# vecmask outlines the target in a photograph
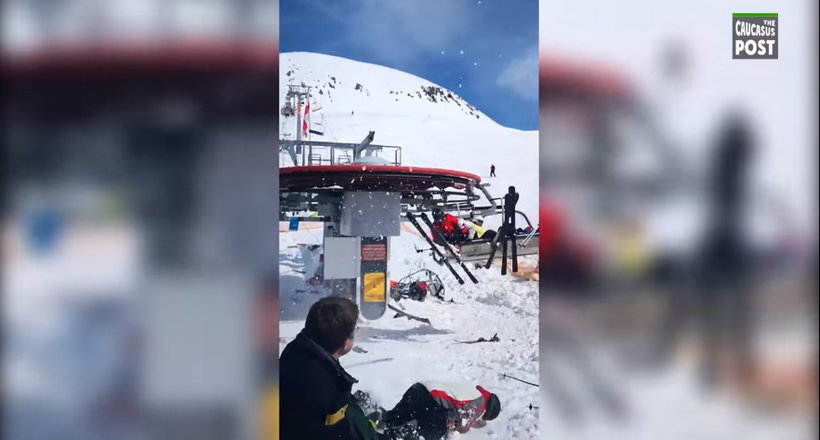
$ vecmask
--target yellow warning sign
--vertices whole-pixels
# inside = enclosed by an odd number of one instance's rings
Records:
[[[364,273],[363,280],[364,302],[384,302],[386,290],[385,286],[386,278],[386,273]]]

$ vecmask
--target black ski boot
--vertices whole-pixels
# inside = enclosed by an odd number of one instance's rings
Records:
[[[383,408],[379,408],[367,415],[368,419],[372,422],[376,431],[380,433],[385,433],[384,419],[385,419],[386,410],[382,409]]]
[[[358,389],[353,395],[355,401],[361,408],[364,413],[367,414],[376,410],[380,407],[377,405],[369,394]]]

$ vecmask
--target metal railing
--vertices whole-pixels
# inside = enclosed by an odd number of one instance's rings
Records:
[[[305,165],[328,165],[345,164],[353,162],[354,148],[359,144],[354,144],[330,142],[302,141],[301,146],[296,152],[297,158],[301,157]],[[376,145],[368,145],[365,150],[362,156],[373,156],[385,159],[392,165],[401,165],[401,147],[396,146]],[[289,145],[295,144],[295,141],[287,140],[280,140],[280,151],[285,152]]]

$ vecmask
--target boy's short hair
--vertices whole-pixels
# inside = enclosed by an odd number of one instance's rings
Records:
[[[344,346],[345,341],[353,337],[357,324],[359,313],[359,309],[356,303],[349,299],[341,297],[325,297],[313,304],[309,310],[305,323],[304,329],[307,336],[328,352],[332,354]]]

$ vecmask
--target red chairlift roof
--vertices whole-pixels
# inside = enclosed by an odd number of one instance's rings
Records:
[[[434,187],[442,189],[450,187],[462,187],[466,185],[480,183],[481,179],[478,175],[465,172],[447,169],[409,166],[352,164],[333,165],[301,166],[280,168],[280,191],[306,191],[311,189],[338,187],[349,190],[418,191],[427,190]]]
[[[542,98],[557,91],[577,92],[611,98],[621,99],[633,97],[635,92],[631,81],[619,68],[600,63],[584,62],[561,55],[549,54],[542,54],[539,61],[540,67],[540,93]]]
[[[160,70],[177,71],[246,71],[250,69],[261,69],[278,70],[279,47],[277,41],[243,40],[199,40],[134,42],[56,45],[30,50],[4,51],[2,55],[3,75],[12,77],[20,75],[53,76],[58,77],[66,74],[117,71],[156,71]]]

